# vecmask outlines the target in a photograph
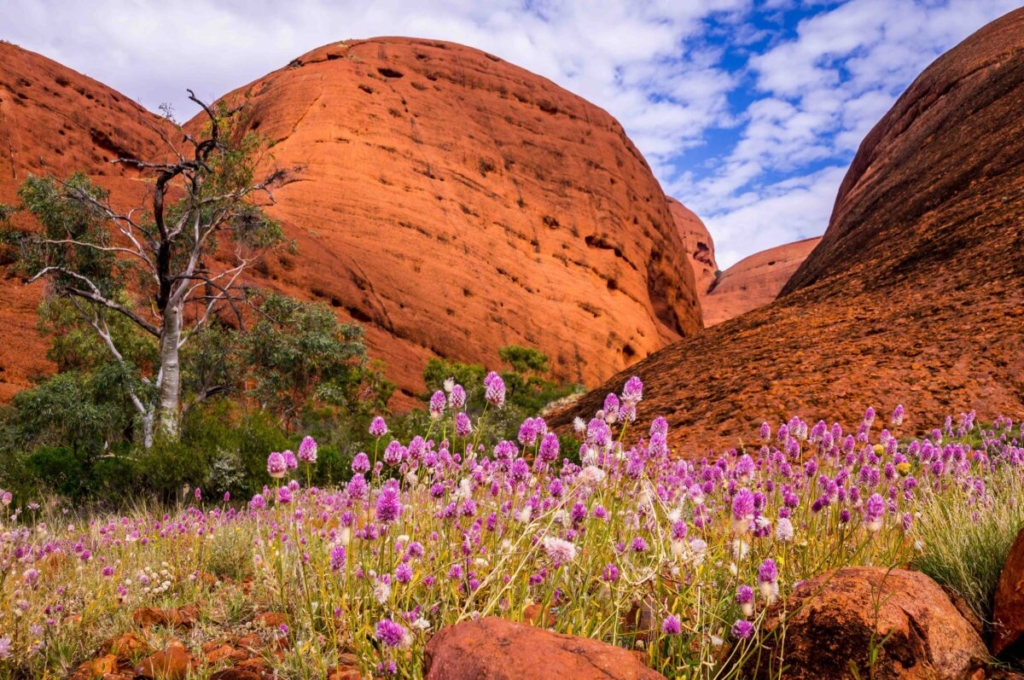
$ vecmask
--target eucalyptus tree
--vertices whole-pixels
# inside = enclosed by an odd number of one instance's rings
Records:
[[[228,316],[233,324],[245,325],[243,276],[267,250],[282,241],[281,229],[262,209],[273,201],[273,190],[293,180],[296,170],[273,167],[264,141],[244,128],[243,108],[210,107],[189,91],[190,99],[203,109],[206,124],[194,135],[177,125],[178,141],[160,132],[169,149],[165,159],[118,158],[112,162],[135,167],[149,182],[145,204],[127,211],[113,207],[108,193],[80,173],[62,181],[52,177],[30,177],[19,190],[22,205],[38,219],[40,230],[23,240],[23,261],[31,281],[47,280],[47,294],[67,300],[86,327],[97,335],[112,357],[131,377],[127,391],[141,421],[144,443],[149,447],[156,432],[178,437],[182,407],[182,348],[216,319]],[[141,361],[125,348],[128,336],[142,334],[156,344],[151,360]]]

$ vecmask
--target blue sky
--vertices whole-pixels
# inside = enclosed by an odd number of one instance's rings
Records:
[[[824,232],[839,184],[861,140],[915,77],[935,58],[990,21],[1021,5],[1018,0],[656,0],[641,2],[526,0],[291,0],[92,0],[0,0],[0,37],[43,54],[111,86],[155,111],[162,102],[173,103],[178,118],[191,117],[185,87],[209,100],[257,78],[317,46],[342,39],[403,35],[444,39],[478,47],[546,77],[615,114],[647,159],[665,190],[693,209],[709,225],[722,269],[754,252]]]

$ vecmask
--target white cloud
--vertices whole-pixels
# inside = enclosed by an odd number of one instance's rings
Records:
[[[849,0],[840,4],[808,0],[425,0],[413,5],[404,0],[248,0],[131,0],[0,0],[0,37],[42,53],[115,88],[154,110],[163,102],[173,102],[181,119],[194,113],[184,93],[188,87],[207,100],[241,86],[319,46],[342,39],[392,35],[410,35],[449,40],[480,48],[548,78],[615,114],[646,157],[666,189],[701,215],[713,233],[723,268],[756,250],[823,232],[845,167],[865,134],[927,63],[975,30],[1018,5],[1017,0]],[[786,12],[809,8],[817,13],[799,24],[795,37],[778,33]],[[750,58],[746,67],[735,68],[737,56]],[[704,162],[692,162],[697,147]]]

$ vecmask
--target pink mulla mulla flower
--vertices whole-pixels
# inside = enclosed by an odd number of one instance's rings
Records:
[[[503,379],[495,372],[491,371],[486,377],[484,381],[485,389],[485,398],[488,403],[500,409],[504,406],[506,395],[506,388]]]
[[[369,427],[369,434],[377,439],[379,439],[388,433],[388,429],[385,420],[379,416],[373,418]]]
[[[315,440],[310,436],[305,436],[300,444],[298,451],[298,459],[307,464],[314,464],[317,460],[318,446]]]
[[[401,464],[407,453],[403,451],[403,448],[401,444],[398,440],[392,440],[385,449],[383,458],[385,463],[393,466]]]
[[[294,453],[290,450],[286,450],[281,454],[284,458],[288,470],[293,470],[297,469],[298,465],[298,461]]]
[[[468,437],[472,432],[472,426],[470,418],[465,412],[459,412],[456,418],[456,424],[455,424],[457,436],[464,438]]]
[[[267,463],[267,470],[271,477],[278,479],[284,477],[288,469],[285,458],[280,452],[273,452],[268,456]]]
[[[451,408],[456,411],[465,407],[467,396],[465,389],[460,384],[455,384],[452,389],[449,395],[449,403]]]
[[[359,452],[353,459],[351,467],[354,473],[363,474],[370,471],[370,462],[367,454],[363,452]]]
[[[442,419],[447,400],[447,395],[442,391],[439,390],[434,392],[429,401],[429,412],[432,419],[437,420]]]
[[[618,397],[613,393],[609,393],[606,397],[603,408],[604,418],[608,424],[614,423],[618,420],[620,404]]]
[[[622,402],[628,405],[635,407],[642,399],[644,385],[638,376],[633,376],[627,380],[624,386],[622,394]]]
[[[764,441],[768,441],[771,437],[771,428],[768,422],[765,421],[761,424],[759,432],[760,439]]]

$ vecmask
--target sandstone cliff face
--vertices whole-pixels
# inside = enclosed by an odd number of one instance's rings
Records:
[[[1024,10],[1016,10],[982,29],[928,67],[865,139],[843,184],[826,234],[774,303],[717,326],[662,351],[617,376],[581,401],[570,415],[594,413],[607,390],[618,389],[631,372],[640,375],[647,385],[639,416],[667,415],[679,455],[698,455],[710,447],[735,446],[737,437],[754,438],[759,420],[798,414],[807,419],[836,418],[854,426],[869,403],[884,412],[898,403],[905,404],[910,416],[903,430],[930,428],[948,414],[976,408],[982,421],[1001,413],[1020,419],[1024,403],[1024,223]]]
[[[279,190],[271,212],[298,246],[297,253],[271,258],[261,275],[274,286],[296,296],[327,301],[342,315],[365,324],[371,354],[387,361],[389,375],[407,396],[421,389],[422,366],[431,355],[495,365],[497,348],[512,343],[536,347],[550,356],[554,371],[564,379],[594,384],[682,336],[693,335],[701,325],[694,278],[664,195],[639,152],[612,116],[550,82],[485,53],[456,44],[401,38],[383,38],[327,45],[226,96],[229,101],[248,101],[252,128],[272,139],[275,163],[305,166],[301,181]]]
[[[698,216],[675,198],[667,197],[669,208],[694,274],[697,291],[703,310],[705,298],[715,282],[719,268],[715,258],[714,242],[706,227]],[[707,327],[707,314],[704,313],[704,323]]]
[[[298,249],[274,254],[246,281],[333,305],[340,317],[364,324],[371,356],[384,360],[406,403],[421,387],[422,368],[429,356],[496,364],[498,347],[513,343],[536,347],[548,354],[559,377],[592,384],[702,326],[694,279],[668,205],[647,164],[611,115],[547,81],[488,54],[453,44],[400,38],[384,38],[325,46],[227,97],[235,101],[246,96],[251,128],[272,140],[273,163],[304,166],[300,181],[279,191],[272,211]],[[0,48],[0,202],[12,202],[27,173],[65,175],[83,169],[128,205],[141,202],[150,181],[108,161],[119,156],[157,158],[167,152],[161,134],[173,134],[171,126],[114,91],[45,58],[5,43]],[[28,385],[28,377],[53,370],[43,357],[48,344],[34,329],[42,285],[25,289],[9,275],[0,281],[0,322],[5,323],[5,343],[0,349],[0,401]]]
[[[170,132],[170,125],[121,94],[40,55],[0,41],[0,203],[17,204],[17,189],[30,174],[64,177],[79,171],[87,172],[95,182],[111,190],[113,200],[121,197],[133,203],[144,195],[146,184],[133,169],[109,163],[117,157],[153,158],[166,150],[159,132]],[[9,400],[14,393],[30,385],[30,378],[52,372],[53,366],[44,358],[49,343],[36,330],[36,309],[43,293],[43,284],[27,287],[10,272],[9,258],[0,251],[0,325],[3,329],[0,345],[0,403]],[[16,226],[30,226],[24,218],[16,218]]]
[[[821,239],[814,237],[762,251],[743,259],[721,273],[701,299],[705,327],[713,326],[770,303],[775,299],[785,284]]]

